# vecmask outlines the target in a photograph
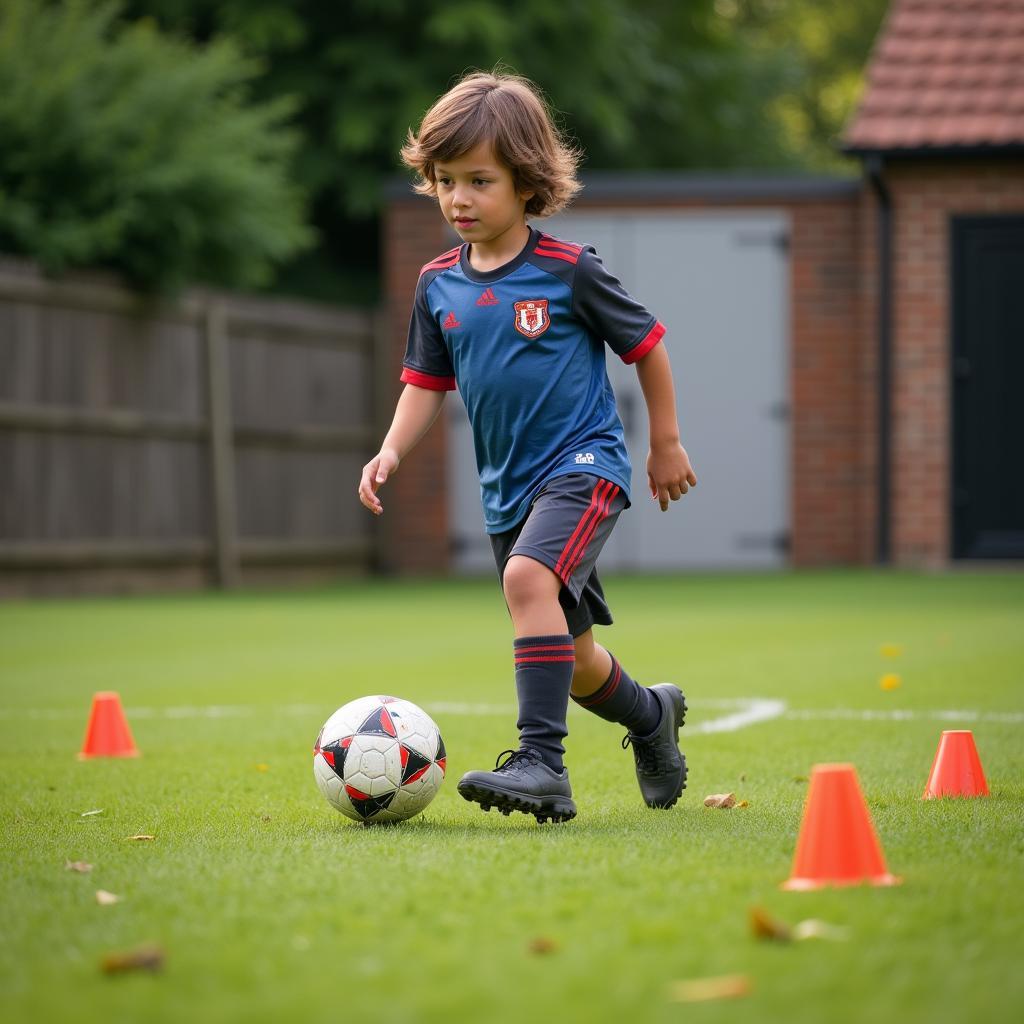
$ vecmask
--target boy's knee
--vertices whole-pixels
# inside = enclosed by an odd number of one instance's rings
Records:
[[[512,556],[505,565],[502,582],[505,598],[510,608],[519,607],[539,601],[557,600],[561,582],[551,569],[534,559],[524,556]]]

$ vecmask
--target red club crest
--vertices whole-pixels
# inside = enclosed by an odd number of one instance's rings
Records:
[[[514,304],[515,329],[528,338],[536,338],[545,332],[550,325],[547,299],[520,301]]]

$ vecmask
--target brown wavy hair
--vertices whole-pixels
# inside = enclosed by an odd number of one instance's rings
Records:
[[[537,87],[524,77],[497,72],[468,74],[434,103],[422,119],[418,132],[409,131],[407,141],[401,150],[401,159],[420,176],[414,189],[421,194],[437,197],[435,164],[460,158],[484,140],[491,143],[498,159],[512,171],[517,192],[533,192],[524,212],[533,216],[549,216],[563,209],[581,187],[575,174],[582,153],[563,137]]]

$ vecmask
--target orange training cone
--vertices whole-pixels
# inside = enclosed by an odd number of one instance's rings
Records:
[[[117,692],[103,691],[94,694],[91,712],[82,749],[78,755],[80,760],[95,757],[134,757],[139,756]]]
[[[818,764],[813,769],[790,878],[781,887],[788,890],[805,890],[831,886],[855,885],[866,882],[875,885],[894,885],[902,881],[889,872],[852,764]]]
[[[947,730],[942,733],[922,800],[950,796],[972,797],[990,795],[971,730]]]

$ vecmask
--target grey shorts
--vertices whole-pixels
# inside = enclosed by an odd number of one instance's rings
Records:
[[[489,535],[500,579],[511,555],[528,556],[549,567],[562,581],[559,599],[571,634],[577,638],[596,624],[609,625],[613,621],[596,569],[597,559],[619,515],[630,504],[618,485],[591,474],[575,473],[553,478],[538,492],[526,517],[510,531]]]

